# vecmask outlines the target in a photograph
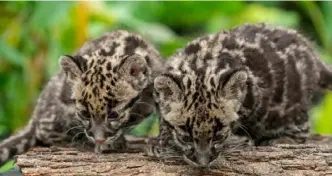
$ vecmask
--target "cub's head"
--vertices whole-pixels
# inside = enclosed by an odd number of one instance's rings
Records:
[[[62,56],[59,61],[62,69],[66,74],[68,83],[72,86],[72,99],[75,101],[77,112],[76,118],[83,124],[85,133],[89,140],[96,144],[96,152],[105,149],[107,145],[118,139],[122,134],[124,130],[139,122],[138,115],[132,116],[130,112],[140,98],[141,91],[147,87],[151,73],[146,58],[151,57],[146,51],[147,45],[140,37],[134,36],[127,33],[120,33],[115,38],[113,34],[108,34],[85,45],[84,50],[73,56]]]
[[[242,70],[231,70],[215,75],[207,75],[203,81],[201,76],[193,74],[188,74],[183,77],[178,77],[173,74],[164,74],[156,78],[154,83],[155,91],[155,97],[161,111],[162,119],[164,123],[171,131],[174,142],[181,151],[180,152],[186,162],[194,166],[205,167],[209,166],[217,157],[225,141],[231,132],[233,124],[238,120],[238,112],[246,92],[247,73]]]

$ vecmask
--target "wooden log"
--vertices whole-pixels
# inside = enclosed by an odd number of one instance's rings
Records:
[[[128,176],[137,175],[141,176],[150,175],[162,176],[189,175],[209,175],[228,176],[235,175],[280,176],[302,176],[306,175],[319,176],[323,176],[332,175],[332,137],[313,135],[306,144],[280,144],[273,146],[265,146],[248,148],[233,152],[226,156],[218,159],[216,167],[205,169],[194,168],[188,165],[180,164],[176,162],[163,162],[150,159],[142,153],[124,153],[98,154],[87,152],[80,152],[74,149],[53,147],[49,148],[35,148],[22,155],[18,156],[16,163],[21,169],[23,174],[29,176],[53,175],[52,176],[64,175],[68,176],[73,175],[85,175],[89,176],[98,175],[105,175]]]

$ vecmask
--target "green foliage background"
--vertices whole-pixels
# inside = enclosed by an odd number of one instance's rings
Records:
[[[189,41],[201,35],[231,28],[244,23],[263,22],[295,28],[301,31],[317,44],[317,50],[326,62],[332,64],[332,2],[313,2],[309,1],[293,2],[257,2],[232,1],[222,2],[196,2],[192,1],[184,2],[77,2],[0,2],[0,136],[0,140],[15,132],[24,126],[29,119],[35,103],[43,86],[50,76],[58,70],[58,59],[60,55],[74,53],[85,41],[99,36],[105,32],[120,28],[140,33],[157,47],[165,58]],[[321,101],[314,106],[311,112],[312,131],[316,133],[332,134],[332,93],[323,94]],[[138,135],[156,135],[158,127],[156,119],[153,115],[132,132]],[[11,167],[12,163],[0,169],[5,170]]]

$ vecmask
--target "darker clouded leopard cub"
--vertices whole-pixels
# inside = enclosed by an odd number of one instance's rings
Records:
[[[107,33],[100,37],[87,43],[73,56],[62,56],[59,61],[62,69],[48,83],[42,92],[29,123],[23,130],[5,140],[0,143],[0,166],[14,155],[19,154],[36,145],[62,145],[78,147],[89,150],[95,148],[96,152],[111,149],[126,148],[126,143],[122,134],[153,112],[155,103],[152,96],[153,88],[153,81],[156,76],[161,70],[162,61],[159,54],[154,47],[149,44],[139,36],[122,30],[119,30],[111,33]]]
[[[184,49],[177,52],[167,62],[166,71],[155,79],[154,84],[156,101],[159,105],[161,116],[161,126],[158,143],[150,149],[151,154],[162,158],[169,154],[180,156],[188,163],[195,166],[210,166],[221,151],[230,135],[250,136],[256,145],[269,144],[282,139],[303,139],[307,136],[309,128],[308,121],[308,110],[312,93],[320,89],[332,89],[332,70],[321,61],[308,40],[294,30],[263,24],[254,25],[243,25],[227,31],[222,31],[215,34],[201,37],[187,44]]]

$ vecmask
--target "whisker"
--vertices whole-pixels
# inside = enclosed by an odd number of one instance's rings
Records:
[[[66,134],[70,131],[74,129],[81,128],[83,129],[83,126],[79,125],[80,126],[75,126],[67,130],[65,133]]]
[[[247,131],[243,125],[239,125],[239,129],[240,127],[247,135],[250,139],[251,140],[253,140],[251,136],[248,131]]]
[[[145,102],[137,102],[134,104],[141,104],[149,106],[153,108],[155,108],[155,106]]]
[[[73,137],[71,141],[73,142],[77,136],[82,135],[80,134],[84,134],[84,132],[80,132],[78,133],[74,136]]]
[[[136,115],[140,117],[144,118],[146,117],[142,115],[137,113],[131,112],[128,114],[132,115]]]
[[[241,143],[240,143],[235,146],[233,146],[233,147],[226,150],[223,150],[222,154],[225,156],[226,156],[235,151],[237,150],[235,149],[237,149],[243,144]]]
[[[79,125],[80,124],[84,124],[84,120],[79,117],[80,116],[75,115],[72,119],[72,121],[77,123]]]

